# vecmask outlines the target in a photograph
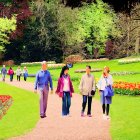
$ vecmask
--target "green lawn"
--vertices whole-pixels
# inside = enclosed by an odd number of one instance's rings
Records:
[[[11,86],[8,85],[2,82],[0,82],[0,95],[11,95],[13,98],[13,104],[9,109],[6,115],[0,121],[0,140],[8,138],[14,136],[20,135],[25,133],[29,131],[33,128],[34,128],[39,118],[38,113],[39,115],[38,97],[39,96],[31,92],[24,90]]]
[[[113,140],[140,140],[140,113],[139,109],[140,105],[140,97],[122,96],[118,96],[116,95],[113,100],[113,104],[111,106],[111,132]]]

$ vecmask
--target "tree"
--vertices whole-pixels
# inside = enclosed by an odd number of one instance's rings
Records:
[[[108,5],[104,3],[100,0],[98,0],[96,4],[92,3],[93,4],[83,6],[81,9],[80,15],[81,25],[81,29],[82,27],[85,33],[85,46],[92,56],[94,54],[95,56],[96,57],[100,56],[98,55],[104,53],[105,49],[105,42],[110,38],[108,37],[113,36],[114,38],[119,35],[119,31],[116,26],[117,20],[117,18],[114,12]],[[95,55],[94,53],[96,51]]]
[[[4,51],[4,46],[7,44],[9,44],[9,34],[15,30],[16,28],[16,18],[14,17],[10,18],[12,19],[4,18],[0,18],[0,51]]]

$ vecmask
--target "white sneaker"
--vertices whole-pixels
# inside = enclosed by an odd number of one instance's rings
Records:
[[[109,120],[110,120],[110,116],[106,116],[106,119]]]
[[[103,119],[105,120],[107,116],[104,114],[103,115]]]

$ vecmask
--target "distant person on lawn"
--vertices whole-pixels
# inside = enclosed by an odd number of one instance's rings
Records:
[[[74,93],[74,91],[71,79],[70,80],[70,75],[68,74],[69,68],[66,66],[65,65],[62,69],[60,75],[60,79],[59,77],[57,87],[56,94],[58,94],[62,99],[62,116],[70,116],[70,111],[71,101],[72,93]]]
[[[7,71],[5,65],[3,65],[3,68],[1,70],[2,77],[2,81],[5,81],[5,77],[7,73]]]
[[[8,75],[10,75],[10,80],[12,83],[13,80],[14,72],[12,68],[10,67],[8,71]]]
[[[83,101],[82,106],[81,117],[85,117],[85,116],[84,114],[87,102],[88,99],[88,109],[87,113],[88,117],[92,117],[91,112],[92,98],[95,93],[95,79],[93,75],[91,73],[91,66],[86,66],[86,72],[82,77],[81,79],[79,88],[81,93],[83,96]]]
[[[53,92],[53,85],[51,75],[49,71],[47,69],[47,65],[46,61],[43,61],[42,64],[42,68],[39,72],[38,71],[36,75],[35,88],[35,93],[37,92],[37,88],[39,90],[40,94],[40,116],[41,118],[45,118],[46,117],[46,113],[48,98],[49,90],[49,86],[50,84],[51,92],[52,94]]]
[[[17,79],[17,81],[20,81],[20,76],[21,78],[22,72],[20,67],[19,65],[16,71]]]
[[[103,112],[103,118],[106,119],[110,119],[109,114],[109,109],[110,105],[112,102],[112,96],[107,96],[105,92],[107,86],[110,86],[112,88],[113,83],[113,79],[111,75],[109,74],[110,70],[110,68],[106,66],[105,65],[103,72],[103,73],[97,85],[97,87],[98,87],[101,99],[102,108]]]
[[[23,72],[24,81],[26,81],[28,76],[28,71],[26,67],[24,67]]]

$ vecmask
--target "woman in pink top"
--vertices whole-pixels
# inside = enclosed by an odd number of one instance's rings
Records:
[[[72,93],[74,93],[73,84],[72,86],[72,81],[70,80],[70,76],[68,74],[69,68],[66,66],[65,65],[62,69],[61,73],[60,74],[60,78],[58,79],[58,83],[56,92],[59,96],[60,97],[62,98],[62,116],[65,116],[70,114],[70,111],[69,110],[71,105],[71,101]]]
[[[13,69],[10,67],[8,71],[8,73],[10,76],[10,81],[12,82],[13,81],[13,77],[14,73]]]

